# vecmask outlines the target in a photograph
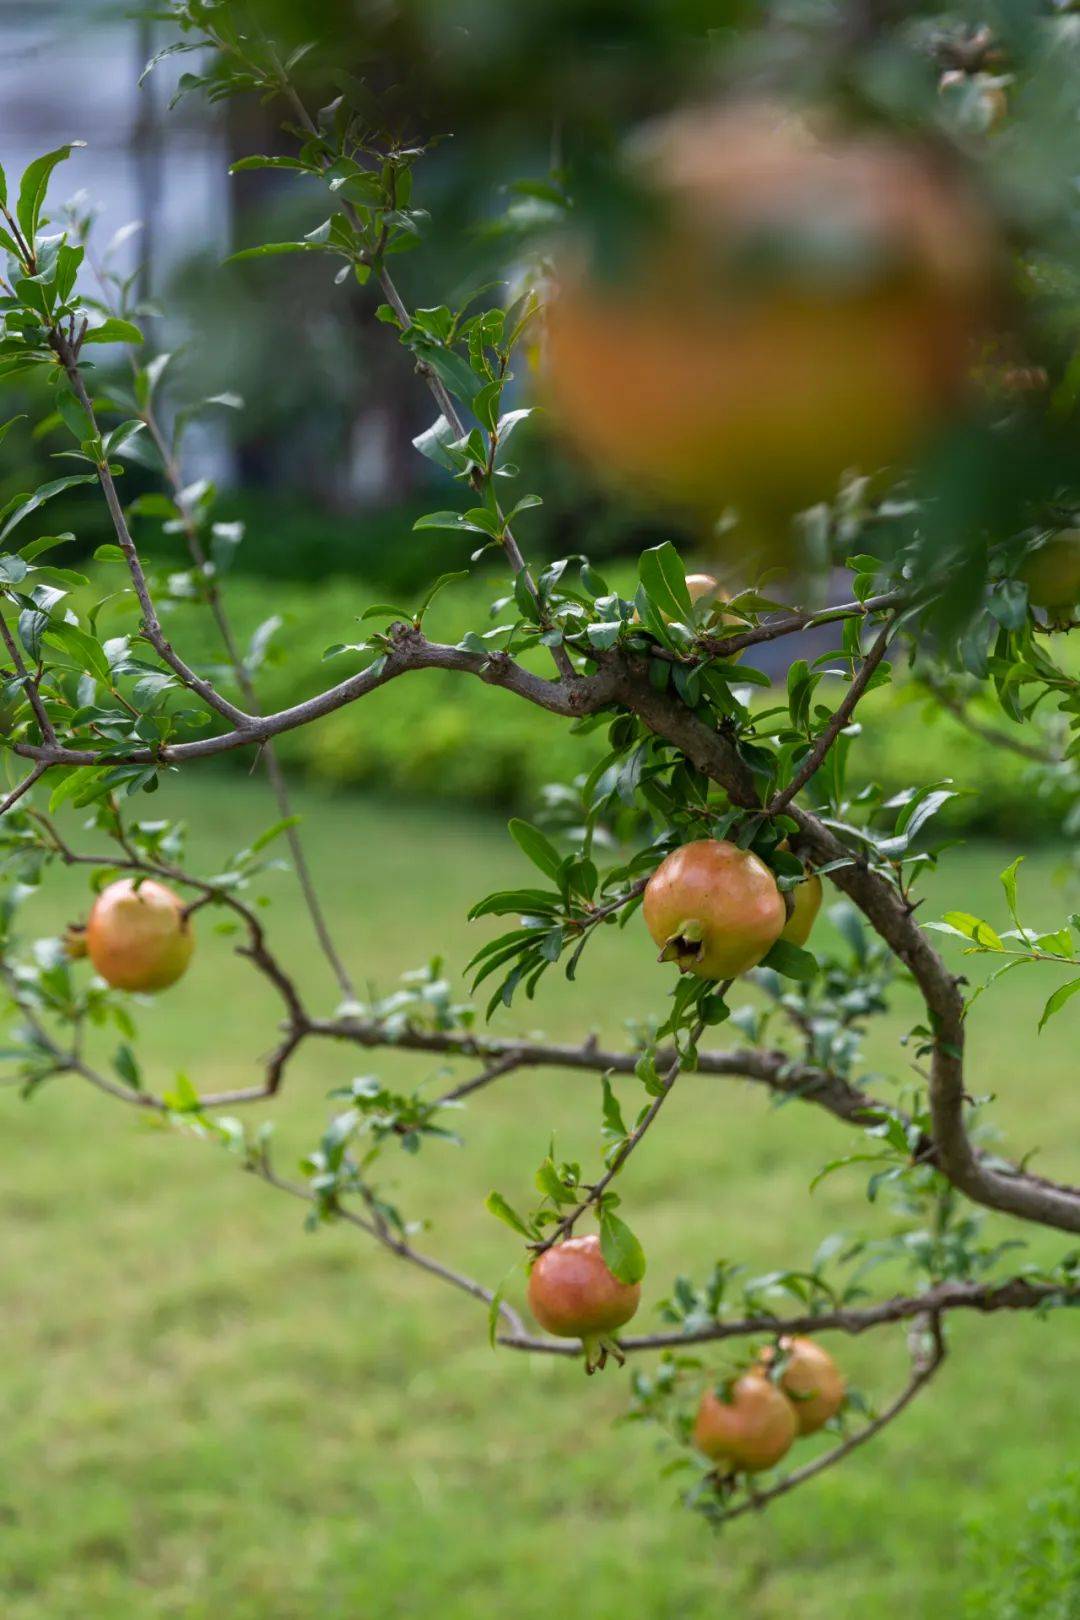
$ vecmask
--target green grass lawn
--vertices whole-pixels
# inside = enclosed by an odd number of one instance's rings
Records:
[[[221,1150],[168,1131],[73,1082],[57,1081],[27,1103],[0,1091],[3,1139],[0,1403],[5,1441],[0,1486],[0,1608],[5,1620],[352,1620],[419,1616],[662,1620],[734,1612],[749,1619],[958,1614],[964,1520],[990,1517],[1007,1537],[1012,1515],[1076,1455],[1075,1318],[953,1322],[953,1360],[910,1414],[847,1465],[719,1538],[679,1506],[650,1431],[612,1426],[626,1399],[625,1373],[586,1380],[577,1364],[489,1351],[483,1311],[342,1230],[303,1231],[301,1208],[241,1173]],[[835,1174],[811,1197],[806,1187],[825,1158],[855,1146],[850,1132],[802,1104],[775,1110],[747,1084],[685,1076],[622,1187],[628,1213],[650,1256],[640,1321],[646,1327],[677,1269],[703,1275],[720,1255],[763,1267],[806,1259],[826,1231],[891,1228],[887,1206],[867,1211],[859,1169]],[[439,947],[458,968],[489,926],[464,922],[470,899],[521,874],[521,858],[498,824],[353,800],[307,798],[311,851],[356,975],[384,988]],[[563,1153],[598,1162],[599,1095],[593,1076],[517,1075],[479,1095],[461,1121],[469,1149],[437,1146],[387,1161],[388,1190],[410,1216],[431,1219],[426,1247],[495,1284],[515,1258],[518,1241],[482,1209],[491,1185],[524,1202],[553,1129]],[[1064,1014],[1036,1039],[1037,1008],[1058,980],[1013,976],[973,1014],[971,1089],[997,1093],[1009,1143],[1051,1174],[1080,1175],[1077,1014]],[[274,1002],[207,927],[186,980],[140,1014],[149,1077],[161,1086],[181,1068],[203,1089],[245,1083],[273,1037]],[[553,979],[535,1003],[496,1022],[569,1037],[593,1027],[615,1042],[625,1018],[661,1006],[668,983],[638,922],[597,940],[575,988]],[[426,1062],[311,1044],[294,1067],[276,1113],[284,1168],[320,1133],[330,1088],[367,1069],[419,1079]],[[196,862],[208,873],[271,817],[259,781],[206,775],[163,792],[159,805],[197,825]],[[980,847],[955,853],[924,914],[956,905],[1003,920],[996,875],[1012,852]],[[268,878],[270,928],[317,1007],[334,1005],[287,873]],[[902,1374],[903,1338],[886,1334],[838,1345],[856,1381],[884,1397]],[[1029,914],[1048,925],[1066,909],[1047,853],[1023,869]],[[874,1048],[879,1063],[903,1064],[896,1037],[912,1014],[905,1001]],[[49,928],[83,906],[71,885],[38,912]],[[1068,1240],[1036,1234],[1033,1253],[1063,1253]]]

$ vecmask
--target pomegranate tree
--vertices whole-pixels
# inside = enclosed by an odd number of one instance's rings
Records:
[[[949,1313],[1042,1313],[1079,1301],[1080,1186],[1031,1168],[1026,1126],[988,1150],[972,1119],[981,1079],[966,1038],[994,1001],[975,983],[981,961],[1050,978],[1040,1026],[1079,1007],[1075,923],[1033,919],[1013,860],[995,921],[963,901],[935,920],[917,890],[928,865],[951,866],[933,819],[973,783],[920,780],[895,796],[849,779],[870,692],[911,678],[926,705],[1021,755],[1077,816],[1080,688],[1061,639],[1075,624],[1080,473],[1072,427],[1080,330],[1070,299],[1078,224],[1070,160],[1046,166],[1038,109],[1077,129],[1080,57],[1073,17],[1039,16],[1000,39],[861,7],[742,24],[694,39],[703,75],[666,77],[652,49],[605,56],[620,92],[610,103],[558,81],[556,53],[480,97],[420,6],[364,8],[363,80],[343,64],[339,37],[277,38],[283,12],[258,0],[169,0],[186,94],[255,98],[280,116],[271,151],[235,163],[304,189],[326,217],[305,235],[243,247],[234,260],[304,253],[380,332],[435,416],[415,442],[443,491],[415,528],[433,533],[430,586],[404,607],[344,599],[327,654],[338,675],[264,713],[256,679],[267,626],[245,654],[216,558],[238,538],[205,485],[189,481],[185,428],[198,409],[150,343],[132,279],[96,254],[86,214],[56,200],[72,145],[41,155],[10,188],[0,171],[0,387],[12,390],[5,456],[55,436],[67,472],[13,498],[0,516],[0,662],[7,789],[0,807],[0,972],[8,1015],[5,1106],[30,1106],[45,1081],[83,1087],[231,1151],[251,1177],[306,1202],[311,1227],[343,1222],[391,1258],[483,1305],[499,1349],[585,1362],[632,1361],[631,1413],[662,1425],[695,1480],[685,1499],[716,1523],[756,1509],[846,1459],[918,1398],[945,1362]],[[381,689],[428,670],[497,688],[592,737],[545,824],[514,818],[520,878],[475,902],[474,1008],[429,966],[392,994],[362,996],[309,870],[274,740],[361,702],[378,722]],[[673,1284],[645,1274],[654,1213],[625,1167],[668,1126],[699,1135],[713,1253],[727,1253],[725,1205],[695,1108],[668,1109],[673,1090],[734,1079],[796,1109],[818,1109],[847,1141],[818,1174],[869,1175],[866,1230],[805,1255],[790,1211],[774,1218],[764,1180],[754,1223],[788,1259],[764,1275],[687,1255]],[[505,1281],[468,1276],[426,1240],[392,1153],[438,1153],[508,1075],[568,1069],[597,1097],[597,1140],[568,1148],[544,1091],[529,1094],[539,1165],[506,1164],[486,1208],[508,1228]],[[131,992],[158,991],[202,1017],[206,990],[183,980],[203,907],[205,957],[233,948],[275,998],[256,1073],[226,1091],[158,1081],[139,1066]],[[549,1040],[515,1010],[561,967],[567,979],[641,908],[632,930],[658,995],[625,1039]],[[278,814],[221,869],[187,848],[181,826],[140,809],[163,780],[230,753],[266,767]],[[575,522],[561,557],[529,555],[534,516],[567,442],[595,470],[594,509],[615,481],[649,533],[681,531],[605,578]],[[430,226],[427,149],[457,112],[485,152],[482,241],[500,263],[466,282]],[[321,1044],[336,1104],[297,1178],[279,1169],[259,1107],[281,1094],[297,1052]],[[433,599],[461,578],[443,562],[446,535],[471,569],[496,565],[492,610],[452,644],[428,634]],[[104,584],[53,564],[49,502],[95,502],[113,537],[99,552]],[[898,1393],[847,1391],[843,1334],[905,1333],[911,1368]],[[306,941],[278,938],[261,905],[275,839],[286,840],[325,973],[316,983]],[[87,928],[35,937],[35,899],[61,872],[86,878]],[[889,1076],[885,1041],[863,1049],[900,976],[920,1008]],[[956,84],[940,74],[1011,80],[992,122],[953,118]],[[352,1049],[417,1055],[413,1081],[349,1078]],[[501,187],[488,164],[549,150],[553,124],[564,146],[549,175]],[[1014,1267],[1011,1243],[982,1235],[981,1212],[1044,1234],[1037,1261]],[[189,651],[187,614],[205,609],[222,644],[213,659]],[[745,1477],[781,1463],[798,1434],[809,1438],[802,1466],[750,1491]],[[904,1291],[874,1294],[866,1253],[903,1269]],[[188,567],[154,564],[158,539],[185,547]],[[405,45],[418,104],[393,92]],[[515,449],[531,434],[543,437],[547,471]],[[730,594],[699,568],[721,548]],[[590,1446],[595,1417],[567,1383]],[[440,879],[428,848],[416,854],[426,886]],[[528,139],[502,139],[516,115]]]

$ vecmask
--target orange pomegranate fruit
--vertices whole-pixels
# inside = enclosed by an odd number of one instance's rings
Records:
[[[641,1283],[626,1284],[614,1276],[603,1257],[599,1238],[594,1234],[566,1239],[541,1253],[531,1268],[528,1284],[528,1305],[538,1323],[555,1336],[581,1338],[585,1347],[587,1371],[602,1366],[609,1352],[619,1353],[609,1337],[634,1316],[640,1303]]]
[[[788,1452],[798,1432],[793,1405],[770,1380],[759,1371],[751,1370],[730,1381],[720,1392],[710,1387],[703,1391],[693,1430],[693,1442],[697,1449],[716,1463],[722,1473],[755,1473],[771,1467]]]
[[[96,971],[113,987],[133,991],[157,991],[173,985],[186,972],[194,947],[194,931],[182,900],[163,884],[149,878],[138,884],[128,877],[108,885],[95,900],[85,931],[86,951]]]
[[[747,102],[682,111],[645,129],[626,156],[632,176],[650,194],[661,214],[606,273],[578,248],[566,250],[548,323],[546,386],[567,439],[603,472],[711,515],[733,504],[754,531],[832,495],[845,469],[869,472],[906,460],[963,402],[974,352],[997,302],[997,243],[981,207],[956,176],[925,147],[884,135],[838,133],[780,105]]]
[[[779,1342],[778,1385],[792,1403],[799,1432],[804,1435],[816,1432],[842,1408],[846,1392],[845,1380],[833,1357],[811,1337],[783,1337]],[[768,1371],[777,1361],[777,1352],[770,1347],[763,1352],[762,1365]]]
[[[735,977],[760,962],[783,931],[787,921],[786,908],[771,871],[758,857],[728,841],[709,839],[685,844],[667,856],[651,877],[644,892],[643,911],[647,927],[661,950],[661,960],[675,961],[681,970],[702,978],[721,980]]]

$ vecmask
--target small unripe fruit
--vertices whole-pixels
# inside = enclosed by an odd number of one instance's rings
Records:
[[[783,1362],[779,1375],[779,1387],[791,1400],[799,1432],[804,1435],[816,1432],[840,1410],[844,1402],[846,1391],[845,1379],[830,1354],[809,1337],[785,1337],[780,1340],[779,1349]],[[767,1369],[775,1360],[775,1352],[770,1348],[763,1353],[762,1360]]]
[[[726,1400],[709,1387],[702,1394],[693,1432],[693,1444],[705,1455],[715,1462],[722,1473],[746,1472],[753,1473],[772,1467],[788,1452],[799,1430],[792,1404],[760,1371],[751,1370],[733,1380],[726,1389]]]
[[[647,884],[643,900],[644,917],[652,937],[661,948],[661,959],[675,961],[680,969],[705,979],[731,979],[759,963],[782,933],[787,920],[784,902],[770,869],[755,855],[723,840],[701,840],[680,847],[665,858]]]
[[[640,1302],[641,1283],[627,1284],[615,1277],[604,1260],[598,1236],[594,1234],[568,1238],[540,1254],[531,1269],[528,1284],[528,1304],[539,1325],[559,1337],[581,1338],[585,1346],[587,1371],[603,1365],[607,1351],[615,1349],[609,1337],[633,1317]]]
[[[95,969],[112,987],[133,991],[157,991],[171,986],[184,974],[194,949],[194,932],[183,902],[164,885],[149,878],[136,885],[131,878],[123,878],[106,887],[95,901],[86,929],[86,950]]]
[[[1028,586],[1028,597],[1031,605],[1058,613],[1071,608],[1080,600],[1080,529],[1062,529],[1024,559],[1019,576]]]
[[[64,950],[69,960],[79,960],[87,957],[87,930],[85,924],[77,923],[67,924],[63,937]]]
[[[813,874],[789,892],[792,905],[791,913],[780,937],[793,945],[801,947],[806,944],[821,906],[823,897],[823,885],[820,877]]]

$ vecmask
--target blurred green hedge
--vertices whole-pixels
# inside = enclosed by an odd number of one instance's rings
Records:
[[[323,782],[501,809],[534,807],[542,785],[587,771],[603,747],[605,732],[573,737],[566,722],[465,675],[425,670],[393,682],[362,703],[348,706],[301,730],[284,734],[277,743],[283,759]],[[974,736],[902,679],[870,695],[860,708],[863,730],[851,753],[850,776],[854,787],[874,780],[891,792],[944,777],[969,791],[951,802],[935,825],[951,830],[1021,839],[1059,831],[1067,805],[1060,790],[1048,789],[1043,772],[1006,748]],[[301,589],[236,575],[226,581],[228,606],[246,644],[266,620],[281,616],[257,679],[263,707],[280,708],[301,700],[363,666],[364,656],[344,654],[324,662],[323,652],[330,644],[360,642],[378,624],[356,622],[367,604],[382,597],[348,576]],[[492,575],[447,588],[431,608],[424,629],[433,639],[454,642],[468,629],[485,627],[490,601],[505,593],[505,579]],[[175,639],[188,655],[212,663],[219,655],[207,617],[199,608],[182,606],[169,616]],[[545,673],[544,659],[536,652],[528,660]],[[404,592],[400,606],[409,608],[414,598]]]

